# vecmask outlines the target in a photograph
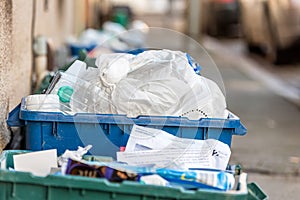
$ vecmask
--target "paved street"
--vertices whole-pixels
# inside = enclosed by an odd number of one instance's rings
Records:
[[[270,79],[274,78],[278,82],[284,81],[287,91],[290,90],[296,91],[294,87],[284,79],[280,79],[279,76],[268,73],[264,76],[260,74],[261,77],[255,77],[251,72],[255,73],[255,65],[249,66],[248,60],[227,44],[213,40],[207,39],[204,43],[220,70],[225,84],[227,101],[229,110],[235,113],[240,117],[243,124],[247,127],[248,131],[247,135],[233,138],[231,163],[240,163],[248,174],[249,181],[253,181],[259,184],[262,188],[270,197],[270,199],[298,199],[300,188],[300,108],[296,103],[291,101],[283,95],[276,94],[273,88],[268,86],[268,80],[260,80],[261,78]],[[289,79],[296,81],[293,77],[298,78],[294,75]],[[223,48],[227,48],[226,53]]]

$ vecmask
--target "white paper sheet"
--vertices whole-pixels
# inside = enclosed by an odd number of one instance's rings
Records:
[[[134,125],[127,144],[125,151],[117,153],[117,160],[123,162],[133,165],[146,165],[153,164],[157,167],[168,167],[175,166],[186,169],[191,168],[209,168],[225,170],[229,160],[231,152],[228,145],[214,139],[200,140],[183,138],[179,138],[161,130]]]
[[[30,172],[35,175],[38,176],[45,176],[49,174],[51,170],[51,168],[57,168],[57,150],[55,149],[50,149],[52,150],[47,150],[34,152],[30,153],[15,155],[13,156],[14,164],[14,169],[17,171]]]

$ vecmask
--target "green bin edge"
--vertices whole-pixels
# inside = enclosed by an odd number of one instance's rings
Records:
[[[229,192],[201,189],[195,191],[185,190],[182,188],[169,188],[161,186],[149,185],[145,185],[135,182],[125,181],[122,183],[112,183],[104,179],[75,176],[66,175],[66,176],[51,175],[44,177],[35,176],[27,172],[19,172],[7,170],[3,168],[13,167],[13,163],[12,159],[13,155],[29,152],[25,150],[9,150],[3,152],[0,156],[0,161],[6,158],[7,160],[5,166],[1,166],[0,175],[0,200],[9,198],[11,200],[20,198],[19,194],[26,194],[28,186],[32,187],[32,190],[42,196],[47,196],[46,200],[56,200],[57,194],[67,198],[70,194],[70,191],[73,191],[72,195],[72,199],[92,199],[101,194],[109,197],[102,200],[107,200],[112,199],[117,200],[154,199],[158,200],[162,199],[191,200],[206,200],[210,199],[219,200],[266,200],[269,198],[256,183],[251,183],[247,184],[247,192],[237,191]],[[32,196],[28,195],[22,197],[22,199],[32,199]]]
[[[268,200],[269,198],[257,184],[253,182],[254,183],[251,183],[247,184],[248,192],[248,198],[246,199],[251,200]]]

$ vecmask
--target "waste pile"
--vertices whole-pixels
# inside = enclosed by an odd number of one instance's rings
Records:
[[[77,60],[69,69],[64,72],[58,72],[55,76],[45,95],[35,96],[36,97],[29,96],[26,101],[27,105],[33,105],[31,98],[44,98],[44,104],[48,104],[50,98],[55,101],[50,104],[56,104],[54,111],[59,110],[67,114],[73,114],[83,112],[91,113],[114,114],[125,114],[129,117],[135,117],[141,115],[170,116],[179,116],[186,117],[190,119],[211,118],[227,118],[228,114],[225,98],[223,94],[215,82],[207,78],[196,73],[195,71],[199,71],[195,64],[191,64],[188,54],[179,51],[163,50],[150,50],[136,55],[122,53],[102,54],[96,60],[95,64],[98,68],[90,67],[85,63]],[[39,104],[41,111],[46,105]]]
[[[61,112],[66,115],[74,115],[78,113],[122,114],[132,118],[143,115],[150,116],[166,116],[185,117],[191,120],[198,120],[202,118],[211,118],[226,119],[228,115],[225,98],[216,83],[200,74],[201,67],[187,53],[165,49],[161,50],[148,50],[136,55],[125,53],[100,54],[95,61],[95,66],[90,66],[85,62],[77,60],[65,71],[58,71],[53,78],[49,86],[44,94],[29,95],[25,99],[26,110],[42,112]],[[58,158],[58,165],[54,171],[60,175],[77,175],[98,178],[105,178],[111,182],[134,181],[149,184],[156,184],[170,187],[175,186],[181,186],[187,189],[206,188],[221,190],[231,190],[235,184],[234,171],[226,171],[231,153],[229,146],[215,139],[202,140],[179,138],[161,130],[134,125],[126,146],[116,153],[117,161],[111,158],[109,162],[84,160],[83,156],[92,148],[91,144],[85,148],[79,147],[78,151],[68,150]],[[35,173],[35,166],[29,171]],[[15,170],[18,170],[18,165],[15,165]]]
[[[134,181],[144,184],[156,185],[170,187],[182,187],[186,189],[197,189],[202,188],[225,191],[229,190],[233,190],[236,185],[235,176],[240,174],[239,166],[229,166],[230,150],[229,146],[217,140],[212,139],[206,140],[199,140],[179,138],[161,130],[134,125],[127,145],[118,152],[116,160],[110,157],[91,155],[86,155],[93,146],[80,147],[76,150],[66,150],[61,156],[57,157],[55,149],[31,152],[33,151],[23,152],[13,156],[14,167],[8,170],[16,171],[29,172],[36,176],[45,176],[49,175],[62,176],[68,175],[79,176],[83,176],[93,178],[104,178],[112,182]],[[5,167],[6,157],[0,158],[2,170]]]

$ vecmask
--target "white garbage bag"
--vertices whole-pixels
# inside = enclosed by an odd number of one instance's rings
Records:
[[[197,75],[189,64],[186,56],[183,52],[167,50],[153,50],[146,51],[136,56],[128,54],[104,54],[98,57],[96,61],[99,71],[99,81],[98,86],[102,88],[106,91],[112,106],[110,112],[121,114],[125,114],[129,117],[135,117],[139,115],[187,116],[190,119],[197,119],[205,117],[220,118],[227,118],[228,114],[226,107],[225,97],[217,85],[212,81],[202,76]]]
[[[88,68],[84,62],[76,61],[65,73],[61,72],[58,80],[48,93],[54,94],[58,94],[61,102],[61,110],[67,114],[72,114],[80,112],[111,114],[125,114],[129,117],[136,117],[140,115],[161,116],[183,116],[195,120],[202,118],[228,118],[225,97],[215,82],[195,73],[194,69],[189,64],[186,54],[180,51],[162,50],[149,50],[137,55],[133,55],[124,53],[104,54],[98,57],[96,61],[97,68]]]

